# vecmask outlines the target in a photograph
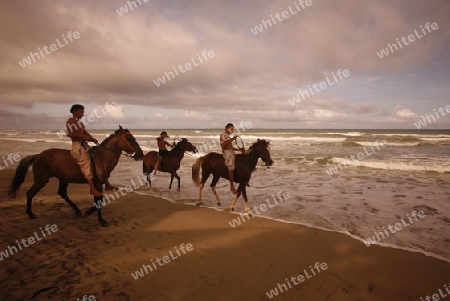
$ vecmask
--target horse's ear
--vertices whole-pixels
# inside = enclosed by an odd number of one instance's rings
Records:
[[[119,125],[119,129],[122,130],[123,129],[121,125]]]
[[[257,141],[259,142],[260,140],[258,137]]]

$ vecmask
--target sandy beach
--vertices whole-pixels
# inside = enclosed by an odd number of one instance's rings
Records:
[[[25,213],[25,191],[31,186],[30,172],[15,201],[7,198],[7,184],[14,173],[11,169],[0,172],[1,188],[0,252],[17,241],[32,236],[46,225],[57,225],[57,231],[0,261],[0,282],[1,300],[27,300],[40,291],[33,300],[74,300],[91,297],[97,300],[270,300],[267,293],[279,286],[285,290],[273,299],[282,300],[415,300],[436,293],[450,282],[450,264],[421,254],[376,246],[367,247],[361,242],[344,235],[260,218],[254,218],[233,229],[228,222],[238,216],[227,212],[174,203],[152,197],[130,193],[103,207],[104,217],[112,224],[107,228],[102,228],[94,215],[87,218],[76,217],[72,209],[55,194],[57,182],[53,179],[35,198],[33,208],[39,219],[29,220]],[[92,204],[86,185],[70,185],[69,194],[83,212]],[[135,280],[132,273],[170,254],[169,260]],[[307,272],[303,282],[288,286],[286,278],[297,277]],[[310,271],[316,263],[326,263],[327,269]],[[191,244],[191,250],[182,252],[180,247]]]

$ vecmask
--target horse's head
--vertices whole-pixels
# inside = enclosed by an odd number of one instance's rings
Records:
[[[126,151],[125,152],[133,157],[136,161],[138,160],[142,160],[144,156],[143,152],[136,140],[134,136],[130,133],[128,129],[124,129],[120,126],[119,125],[119,129],[114,132],[112,139],[115,139],[120,150]]]
[[[193,151],[191,152],[195,153],[197,152],[197,148],[189,142],[186,138],[182,138],[181,141],[178,142],[176,146],[176,148],[180,148],[181,149],[185,152],[188,151]]]
[[[272,161],[269,149],[270,141],[266,141],[265,139],[260,140],[259,138],[254,144],[250,147],[251,151],[256,153],[258,157],[262,159],[266,165],[267,166],[271,166],[273,163],[273,159]]]

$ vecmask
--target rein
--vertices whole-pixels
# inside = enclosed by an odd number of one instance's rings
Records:
[[[239,146],[237,142],[237,139],[234,141],[235,145],[239,148],[241,149],[245,149],[245,145],[244,142],[240,136],[239,135],[236,137],[239,138],[240,142],[242,146],[242,147]]]

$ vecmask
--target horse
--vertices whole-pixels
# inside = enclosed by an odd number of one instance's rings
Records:
[[[258,139],[251,147],[242,154],[236,155],[235,162],[235,168],[233,176],[234,182],[238,183],[237,193],[229,208],[230,211],[234,211],[234,206],[241,194],[243,195],[244,199],[246,213],[251,215],[248,206],[246,187],[250,180],[252,172],[255,170],[259,158],[262,159],[266,166],[270,166],[274,163],[270,156],[269,147],[270,141],[262,140]],[[229,173],[228,169],[225,165],[225,161],[222,154],[211,152],[204,156],[197,159],[192,168],[192,179],[194,183],[199,189],[199,201],[198,205],[202,205],[202,192],[204,185],[210,174],[213,174],[213,178],[210,186],[215,196],[218,207],[222,204],[216,190],[216,185],[220,178],[229,179]],[[199,178],[200,168],[202,169],[202,179]]]
[[[178,186],[177,191],[180,192],[180,178],[176,171],[180,168],[180,163],[183,158],[186,151],[191,151],[196,154],[197,148],[190,143],[186,138],[184,138],[176,144],[174,148],[170,150],[168,154],[165,155],[158,169],[162,172],[166,172],[171,174],[171,178],[169,186],[169,189],[171,189],[174,177],[178,180]],[[154,151],[151,151],[145,155],[143,159],[143,174],[147,176],[147,180],[150,187],[151,187],[151,174],[154,170],[158,157],[158,152]]]
[[[55,177],[59,179],[59,187],[57,192],[74,210],[77,216],[82,216],[81,212],[75,203],[68,198],[67,191],[69,183],[83,184],[87,182],[79,166],[71,155],[70,150],[53,148],[44,151],[38,154],[31,155],[24,158],[20,161],[10,185],[8,195],[14,199],[18,190],[23,183],[29,168],[32,164],[34,179],[34,184],[27,192],[27,201],[26,212],[31,220],[38,218],[32,211],[31,207],[33,198],[48,182],[51,177]],[[109,177],[112,171],[116,166],[123,151],[125,151],[127,156],[133,157],[136,161],[143,159],[143,152],[133,135],[126,129],[120,128],[98,145],[90,148],[91,164],[94,176],[94,184],[97,190],[102,191],[102,186]],[[108,224],[102,217],[101,209],[102,196],[94,197],[94,206],[89,209],[84,213],[86,217],[97,211],[98,220],[105,228]]]

